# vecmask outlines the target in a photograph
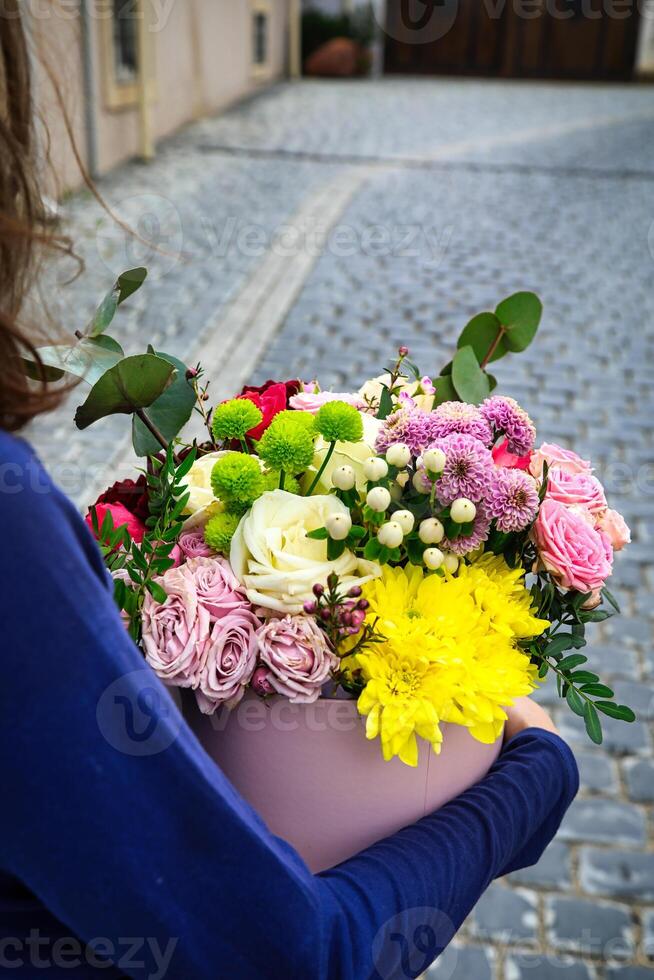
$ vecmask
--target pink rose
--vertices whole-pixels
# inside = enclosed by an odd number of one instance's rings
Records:
[[[111,513],[114,528],[126,526],[130,539],[138,543],[142,542],[146,532],[145,524],[121,503],[96,503],[94,507],[97,517],[98,526],[101,530],[107,512]],[[85,521],[94,536],[98,539],[93,526],[92,515],[90,511],[86,516]]]
[[[198,600],[208,612],[212,620],[222,618],[239,609],[249,609],[250,607],[244,591],[225,558],[213,558],[199,557],[190,559],[181,567],[193,578]]]
[[[612,549],[608,536],[593,526],[585,515],[574,508],[570,508],[556,500],[546,497],[541,506],[532,532],[541,564],[556,577],[564,588],[577,590],[584,593],[591,592],[602,587],[612,570]]]
[[[365,410],[367,406],[364,400],[358,394],[344,393],[336,393],[328,391],[320,391],[316,392],[312,389],[316,386],[305,386],[310,389],[292,396],[289,401],[289,404],[292,409],[310,412],[312,414],[316,414],[322,406],[328,402],[337,400],[352,405],[359,410]]]
[[[615,552],[621,551],[625,545],[631,543],[631,535],[630,530],[624,519],[620,513],[611,509],[607,509],[600,517],[598,523],[598,528],[607,535]]]
[[[498,467],[515,469],[528,470],[531,458],[531,454],[527,454],[523,456],[519,456],[509,452],[508,447],[508,439],[504,439],[495,446],[492,450],[493,460]]]
[[[258,630],[259,658],[269,669],[267,680],[276,692],[289,698],[292,703],[311,703],[319,698],[323,684],[329,679],[331,670],[339,666],[339,659],[331,650],[326,636],[313,619],[303,616],[286,616],[280,619],[271,619]]]
[[[572,451],[563,448],[555,444],[543,443],[540,448],[533,451],[530,462],[529,471],[536,479],[542,479],[543,463],[547,462],[549,468],[557,468],[572,473],[591,473],[591,465],[589,461],[584,460]]]
[[[186,565],[168,570],[158,581],[167,594],[165,603],[159,603],[147,592],[143,610],[143,646],[147,662],[164,682],[182,687],[196,687],[203,665],[205,646],[210,627],[210,616],[208,611],[199,601],[192,575],[188,574]]]
[[[558,501],[568,506],[580,506],[585,508],[592,514],[597,515],[607,508],[607,504],[603,487],[599,480],[588,472],[571,472],[556,466],[548,471],[548,480],[547,497]]]
[[[231,709],[240,701],[255,670],[258,644],[256,632],[259,622],[252,612],[242,607],[215,621],[207,642],[203,668],[195,698],[202,713],[213,714],[218,706],[222,704]]]
[[[216,554],[205,542],[202,529],[198,528],[182,532],[177,543],[182,556],[182,560],[201,557],[212,557]]]

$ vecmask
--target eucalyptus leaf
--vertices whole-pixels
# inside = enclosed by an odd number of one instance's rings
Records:
[[[434,405],[437,406],[448,401],[455,401],[459,400],[458,396],[449,374],[438,377],[434,382],[435,393],[434,398]]]
[[[538,328],[542,314],[542,303],[536,294],[529,292],[517,292],[501,302],[496,309],[496,314],[507,332],[504,341],[508,350],[516,352],[525,350],[533,340]]]
[[[496,314],[489,312],[484,312],[477,315],[470,320],[462,332],[457,343],[457,349],[467,346],[471,346],[480,365],[496,341],[498,335],[502,329],[502,323]],[[509,351],[503,336],[488,362],[498,360]]]
[[[166,360],[151,354],[141,354],[122,359],[102,375],[92,388],[84,404],[78,408],[75,417],[77,428],[84,429],[103,417],[115,414],[130,414],[136,410],[149,407],[163,393],[173,380],[176,369]]]
[[[186,377],[187,366],[178,359],[168,354],[157,352],[156,356],[170,363],[176,370],[176,375],[172,383],[150,407],[148,411],[148,416],[168,442],[172,442],[191,417],[196,401],[196,394]],[[132,437],[134,449],[137,456],[155,455],[161,449],[160,445],[141,420],[134,416],[132,422]]]
[[[42,362],[40,366],[35,362],[26,358],[21,358],[24,372],[31,380],[41,383],[45,382],[48,383],[55,382],[64,377],[65,373],[63,370],[53,367],[48,366]]]
[[[85,380],[92,387],[104,373],[118,363],[124,356],[121,346],[111,338],[85,338],[72,345],[58,345],[40,348],[38,352],[42,363],[48,368],[54,369],[61,378],[61,372],[70,374]]]
[[[147,269],[140,267],[124,272],[119,276],[111,290],[106,294],[95,313],[87,328],[86,334],[92,338],[101,335],[105,331],[112,321],[119,305],[140,288],[147,275]]]
[[[463,401],[475,404],[482,402],[490,394],[490,385],[488,377],[481,368],[472,347],[464,346],[458,350],[453,360],[452,381],[457,394]]]

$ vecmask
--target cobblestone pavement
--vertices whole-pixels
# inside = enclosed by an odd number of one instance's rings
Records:
[[[654,102],[650,88],[400,80],[378,82],[284,86],[218,119],[200,122],[168,143],[151,169],[128,165],[101,186],[112,203],[156,191],[168,236],[177,248],[175,215],[180,215],[185,263],[157,256],[147,261],[162,273],[120,321],[119,334],[135,350],[153,337],[184,358],[210,322],[255,278],[261,257],[235,236],[221,245],[225,228],[260,227],[266,240],[326,183],[361,167],[361,184],[322,245],[288,315],[284,317],[255,372],[255,381],[270,376],[309,376],[318,368],[323,384],[343,388],[376,371],[394,345],[405,341],[426,371],[439,369],[466,319],[518,288],[532,288],[543,297],[546,312],[538,339],[526,354],[498,364],[500,386],[528,406],[543,439],[562,441],[591,456],[615,506],[624,512],[634,532],[634,544],[618,561],[613,581],[626,615],[595,630],[592,654],[604,675],[640,716],[633,726],[607,723],[604,747],[590,747],[575,720],[555,707],[563,731],[577,751],[584,786],[559,835],[538,866],[492,885],[455,942],[427,976],[435,980],[654,980],[653,728],[654,696],[652,534],[654,530],[654,457],[652,447],[654,360]],[[109,458],[125,425],[106,426],[90,436],[73,434],[69,405],[32,432],[37,446],[62,479],[70,466],[72,490],[82,501],[85,485],[77,465],[83,454],[96,467]],[[57,296],[77,325],[111,274],[99,257],[110,234],[103,222],[97,248],[99,210],[80,196],[66,205],[73,231],[90,265],[86,277]],[[133,219],[152,209],[137,199],[123,209]],[[127,268],[119,240],[109,264]],[[540,698],[553,703],[550,688]]]

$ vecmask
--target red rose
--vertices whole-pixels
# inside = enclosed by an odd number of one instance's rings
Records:
[[[148,502],[147,483],[145,475],[141,475],[137,480],[126,479],[115,483],[97,498],[96,504],[120,504],[141,521],[145,521],[149,514]]]
[[[500,467],[524,470],[528,470],[531,457],[531,453],[522,456],[518,456],[509,452],[507,447],[509,441],[505,439],[492,449],[492,454],[495,464]]]
[[[255,390],[247,390],[237,397],[249,400],[259,408],[263,415],[262,422],[247,433],[247,437],[255,441],[261,437],[276,415],[287,408],[288,400],[287,387],[286,383],[273,383],[261,393]]]
[[[287,399],[287,405],[290,398],[301,391],[303,387],[301,380],[294,379],[284,382],[277,382],[270,379],[260,386],[256,386],[246,385],[239,394],[242,396],[250,393],[263,394],[270,388],[277,385],[282,384],[286,387]]]
[[[145,524],[122,504],[110,504],[98,503],[91,509],[96,511],[98,526],[101,530],[106,513],[111,513],[114,528],[125,526],[131,539],[138,543],[142,542],[146,532]],[[92,514],[90,511],[85,520],[93,535],[99,540],[94,530]]]

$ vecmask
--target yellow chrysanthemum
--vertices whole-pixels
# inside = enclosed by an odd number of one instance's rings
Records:
[[[368,617],[384,640],[351,656],[367,684],[358,701],[359,711],[367,717],[367,737],[380,737],[384,759],[397,755],[410,765],[417,765],[416,735],[429,741],[438,753],[442,739],[440,721],[466,726],[477,740],[490,744],[500,736],[506,716],[504,708],[518,697],[532,692],[536,683],[536,671],[515,641],[540,634],[549,624],[532,616],[531,598],[524,586],[524,572],[510,569],[501,557],[485,556],[475,563],[461,566],[457,576],[426,575],[420,567],[394,568],[385,565],[382,577],[369,583],[363,591],[369,603]]]
[[[389,651],[375,651],[357,656],[368,680],[366,686],[359,699],[358,706],[361,713],[367,716],[366,733],[369,740],[380,736],[384,758],[388,761],[396,755],[408,765],[416,766],[418,759],[417,735],[427,740],[439,751],[442,738],[436,704],[438,697],[438,670],[429,661],[412,656],[403,657]]]

